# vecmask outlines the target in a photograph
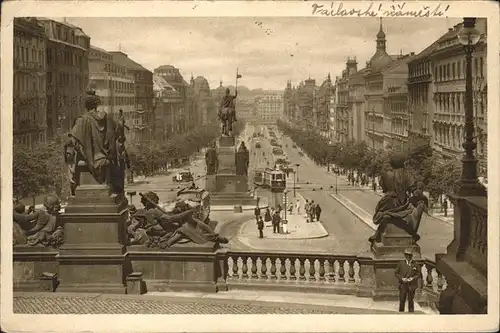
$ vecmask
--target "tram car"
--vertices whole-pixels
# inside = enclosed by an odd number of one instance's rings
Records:
[[[278,170],[269,168],[264,168],[266,169],[256,170],[254,174],[254,184],[257,186],[270,189],[271,190],[281,190],[285,189],[286,185],[286,181],[285,174],[282,170]]]

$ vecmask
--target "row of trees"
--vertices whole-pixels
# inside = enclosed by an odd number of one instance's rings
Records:
[[[48,143],[40,144],[32,149],[16,143],[13,148],[13,194],[18,198],[24,198],[33,197],[44,193],[55,192],[61,197],[65,197],[69,191],[69,176],[63,160],[63,144],[60,138]],[[219,123],[213,123],[174,137],[165,144],[153,142],[135,145],[129,144],[128,151],[131,167],[134,174],[149,176],[156,174],[166,169],[168,164],[178,165],[214,141],[220,134]],[[239,134],[244,127],[244,123],[237,122],[234,127],[235,136]]]
[[[152,176],[166,170],[169,164],[175,167],[180,166],[192,156],[211,144],[220,134],[220,127],[218,123],[213,123],[174,137],[166,143],[153,142],[130,145],[127,149],[130,161],[132,171],[135,175]],[[244,123],[240,121],[234,124],[233,128],[233,132],[235,136],[239,135],[244,127]]]
[[[346,143],[339,143],[329,144],[329,140],[319,134],[296,127],[292,127],[283,121],[278,121],[278,128],[293,140],[295,144],[302,148],[305,153],[319,165],[324,165],[331,163],[348,170],[363,173],[371,177],[378,177],[385,170],[390,169],[389,160],[389,155],[395,151],[391,149],[372,151],[365,142],[350,141]],[[428,141],[417,139],[412,141],[400,152],[406,154],[406,164],[419,186],[429,193],[432,199],[437,200],[441,195],[455,191],[461,176],[461,162],[454,160],[444,161],[434,153]]]

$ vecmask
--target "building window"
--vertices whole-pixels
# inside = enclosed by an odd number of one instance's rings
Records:
[[[459,78],[460,80],[461,76],[461,65],[460,60],[457,64],[457,78]]]
[[[474,58],[474,71],[473,76],[478,76],[478,59],[476,58]]]
[[[456,71],[456,65],[454,62],[452,65],[452,79],[455,79]]]
[[[484,77],[484,68],[483,57],[480,57],[480,76],[483,77]]]

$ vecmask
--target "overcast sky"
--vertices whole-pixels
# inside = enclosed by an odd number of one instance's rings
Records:
[[[250,88],[283,89],[290,78],[294,85],[308,77],[315,78],[319,85],[330,71],[332,78],[340,74],[348,56],[357,56],[358,68],[362,68],[375,51],[375,40],[379,27],[379,19],[373,18],[267,18],[231,17],[215,18],[172,18],[67,18],[67,21],[81,27],[91,38],[91,44],[111,51],[118,50],[119,46],[131,58],[151,70],[161,65],[173,65],[179,69],[187,82],[192,75],[206,77],[212,88],[217,88],[221,79],[224,85],[234,85],[236,67],[243,77],[238,83]],[[388,19],[383,19],[383,25],[387,40],[388,54],[394,54],[414,52],[418,53],[446,32],[448,28],[462,21],[457,18],[413,19]]]

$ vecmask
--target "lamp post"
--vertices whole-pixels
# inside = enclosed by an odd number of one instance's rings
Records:
[[[284,208],[283,206],[284,212],[284,219],[286,222],[287,218],[287,196],[288,190],[286,189],[285,188],[283,192],[284,196],[284,201],[283,199]]]
[[[296,172],[297,171],[293,170],[293,194],[295,199],[296,197],[296,184],[295,180]]]
[[[296,168],[297,184],[300,180],[299,179],[299,168],[300,164],[295,164]]]
[[[375,158],[375,110],[376,109],[372,108],[372,152]],[[372,188],[375,189],[375,173],[373,173],[372,178]]]
[[[59,126],[59,137],[61,141],[61,149],[63,154],[63,158],[61,164],[60,188],[60,191],[59,196],[62,197],[63,193],[64,180],[65,168],[65,160],[66,152],[64,147],[65,143],[64,138],[64,121],[66,120],[66,116],[64,115],[60,115],[58,116]]]
[[[466,63],[465,120],[465,140],[463,147],[465,151],[462,160],[462,176],[459,189],[458,194],[462,196],[486,196],[486,190],[483,185],[479,182],[477,174],[477,165],[478,161],[474,155],[474,151],[478,145],[474,141],[474,122],[473,99],[472,74],[472,54],[476,45],[480,39],[480,32],[475,28],[476,18],[464,18],[462,27],[457,36],[460,43],[464,46]]]

